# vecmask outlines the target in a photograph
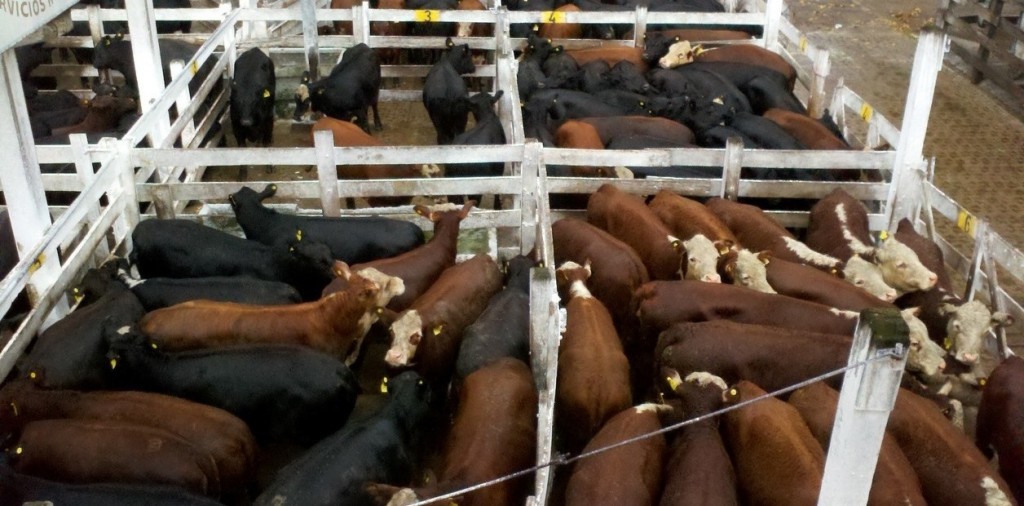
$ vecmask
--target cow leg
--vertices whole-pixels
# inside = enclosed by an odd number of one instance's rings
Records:
[[[374,126],[377,131],[382,131],[383,129],[382,122],[379,114],[378,107],[378,101],[374,100],[371,104],[372,112],[373,110]]]

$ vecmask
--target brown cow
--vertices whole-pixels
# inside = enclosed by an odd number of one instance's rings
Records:
[[[880,506],[889,505],[924,506],[926,503],[922,493],[920,482],[913,468],[891,435],[886,434],[883,439],[867,504]],[[839,399],[839,392],[823,383],[815,383],[793,392],[788,400],[789,404],[796,408],[823,449],[827,450],[829,446]]]
[[[766,265],[768,283],[779,293],[785,295],[846,310],[857,311],[872,307],[894,307],[891,303],[877,297],[860,287],[865,283],[861,279],[854,283],[849,283],[838,277],[807,265],[779,259],[774,259]]]
[[[937,283],[937,275],[923,265],[914,251],[889,234],[883,232],[881,245],[874,247],[871,239],[868,220],[868,211],[864,204],[841,189],[837,188],[821,199],[811,208],[805,243],[814,250],[846,261],[855,254],[870,260],[878,267],[885,282],[901,293],[930,289]]]
[[[775,52],[753,44],[733,44],[705,50],[693,47],[688,40],[682,40],[670,46],[666,54],[657,61],[661,68],[672,68],[692,62],[727,62],[754,65],[772,70],[781,74],[786,78],[786,83],[789,91],[793,91],[797,76],[796,70],[783,58]]]
[[[447,379],[453,371],[464,329],[475,321],[486,307],[489,300],[502,287],[503,277],[495,261],[485,254],[479,254],[470,259],[445,270],[434,284],[394,321],[390,328],[392,343],[385,357],[386,363],[392,367],[413,366],[419,374],[430,381],[439,381]]]
[[[779,108],[770,108],[761,115],[775,123],[792,136],[808,149],[817,150],[850,150],[850,146],[842,139],[838,137],[820,121],[803,114]]]
[[[0,392],[0,433],[16,432],[32,421],[50,419],[73,419],[128,423],[165,430],[187,441],[198,450],[213,457],[223,490],[241,490],[253,479],[256,462],[256,443],[247,425],[232,414],[214,407],[167,395],[143,392],[81,392],[61,390],[38,390],[11,383]]]
[[[580,66],[592,61],[601,60],[606,62],[609,66],[613,66],[620,61],[627,61],[634,64],[641,73],[646,73],[648,66],[642,57],[642,47],[612,46],[610,47],[600,47],[568,50],[564,52],[569,56]]]
[[[987,460],[969,439],[949,422],[934,403],[905,389],[901,389],[888,422],[887,431],[894,437],[915,470],[921,482],[925,498],[931,506],[954,506],[992,505],[1011,506],[1016,504],[1005,481],[992,469]]]
[[[353,35],[352,23],[351,21],[334,21],[334,30],[336,35]],[[353,7],[360,4],[360,2],[356,0],[331,0],[330,7],[332,9],[345,9],[349,10]]]
[[[631,307],[636,308],[643,328],[649,331],[661,331],[676,323],[725,319],[739,323],[767,325],[797,330],[845,335],[852,335],[856,322],[857,313],[840,310],[827,306],[777,294],[769,294],[730,285],[683,280],[675,281],[652,281],[640,287],[635,293]]]
[[[475,202],[471,201],[460,208],[451,204],[440,205],[430,208],[423,206],[415,206],[413,211],[434,223],[434,234],[427,243],[412,250],[397,256],[354,265],[350,269],[358,272],[366,268],[373,268],[387,275],[401,279],[405,288],[403,293],[392,298],[386,307],[390,310],[399,312],[406,309],[437,280],[443,271],[455,264],[460,224],[468,215]],[[344,290],[348,287],[348,281],[341,277],[337,277],[323,289],[323,296]]]
[[[348,366],[357,358],[362,341],[370,327],[379,317],[378,308],[384,308],[392,298],[405,290],[401,279],[385,275],[371,268],[352,274],[345,263],[338,261],[335,267],[336,273],[349,281],[349,289],[312,302],[286,306],[262,306],[210,301],[191,301],[147,313],[140,321],[140,329],[155,342],[170,351],[194,349],[244,343],[288,343],[308,346],[344,360]]]
[[[441,173],[440,168],[433,164],[424,164],[420,165],[406,164],[399,165],[389,164],[367,164],[363,165],[338,165],[338,177],[344,179],[396,179],[432,177]],[[362,130],[357,124],[325,116],[313,125],[310,135],[311,143],[314,132],[321,130],[328,130],[333,133],[335,147],[371,147],[386,146],[383,142]],[[403,205],[408,203],[409,197],[372,197],[367,199],[371,206]]]
[[[544,23],[539,25],[538,34],[540,37],[553,40],[558,39],[577,39],[582,38],[583,30],[582,25],[575,23],[569,23],[563,22],[561,23]],[[571,4],[566,4],[555,9],[554,12],[564,13],[569,12],[582,12],[578,6]]]
[[[57,419],[31,422],[22,429],[10,452],[13,457],[12,467],[17,472],[69,483],[97,483],[108,482],[174,485],[195,493],[216,497],[221,493],[216,464],[210,455],[198,450],[185,440],[163,429],[122,422],[92,420]]]
[[[136,101],[130,98],[107,95],[94,97],[91,101],[85,118],[77,124],[52,130],[51,136],[64,135],[76,133],[92,133],[113,130],[124,115],[137,109]]]
[[[557,280],[560,288],[568,292],[566,327],[559,345],[558,370],[558,386],[555,403],[556,419],[567,448],[576,451],[594,436],[609,418],[632,405],[630,381],[630,366],[607,309],[587,288],[586,283],[591,274],[590,265],[582,266],[573,262],[566,262],[557,269]]]
[[[651,279],[678,279],[681,267],[680,258],[681,242],[672,236],[669,230],[643,202],[639,197],[625,193],[611,184],[604,184],[588,199],[587,218],[590,223],[608,232],[634,249],[642,260]],[[718,274],[706,276],[706,281],[717,282]]]
[[[736,474],[719,432],[719,418],[713,417],[683,427],[675,436],[670,445],[668,462],[665,467],[666,481],[659,506],[738,506]],[[722,395],[728,388],[726,383],[719,377],[703,372],[694,372],[681,379],[678,372],[672,369],[662,369],[662,379],[674,395],[681,399],[681,416],[691,420],[720,409],[723,399]]]
[[[682,266],[685,279],[699,280],[705,276],[718,272],[718,264],[721,254],[738,244],[736,237],[722,222],[701,203],[678,195],[668,190],[660,190],[647,205],[675,237],[681,240]]]
[[[591,125],[596,129],[604,146],[606,146],[618,138],[633,136],[651,137],[666,140],[670,142],[691,144],[695,144],[695,137],[692,131],[683,124],[666,118],[631,115],[626,116],[589,117],[581,118],[577,120]],[[639,106],[644,107],[643,102]]]
[[[604,149],[605,146],[600,136],[595,128],[589,124],[574,120],[569,120],[562,124],[555,132],[555,143],[557,147],[577,149]],[[578,177],[619,177],[616,170],[598,166],[571,166],[570,171],[571,175]]]
[[[460,387],[458,407],[446,443],[438,482],[419,489],[403,489],[395,491],[393,487],[373,487],[395,493],[387,504],[391,506],[401,506],[447,493],[452,490],[488,481],[530,467],[536,456],[536,436],[538,396],[530,368],[519,359],[503,358],[469,374]],[[465,506],[504,506],[523,505],[531,489],[528,475],[514,480],[506,481],[459,496],[458,504]]]
[[[991,457],[993,449],[998,456],[999,470],[1017,499],[1024,498],[1024,359],[1014,355],[1003,361],[992,373],[984,389],[977,419],[976,444],[985,455]]]
[[[768,398],[727,413],[724,418],[723,435],[737,472],[740,491],[748,504],[789,506],[816,505],[823,475],[825,454],[795,408],[776,398]],[[765,391],[750,381],[740,381],[723,394],[725,403],[731,405],[765,395]]]
[[[642,506],[649,506],[657,503],[661,489],[666,442],[661,434],[603,452],[577,462],[568,480],[565,502],[566,506],[592,506],[598,504]],[[635,407],[630,407],[612,417],[584,449],[584,453],[662,429],[658,413],[670,410],[669,406],[654,404],[646,404]]]
[[[637,253],[626,244],[608,233],[584,221],[573,218],[563,218],[552,224],[552,236],[556,265],[571,261],[581,265],[590,263],[592,272],[589,282],[592,293],[607,309],[611,315],[619,335],[627,347],[634,338],[638,322],[635,312],[628,310],[634,290],[650,280],[646,269]]]
[[[378,36],[400,37],[406,35],[406,23],[401,22],[381,21],[374,21],[370,23],[370,29],[371,35]],[[402,49],[393,47],[376,47],[373,49],[377,52],[381,65],[396,65],[401,64]],[[405,4],[404,0],[379,0],[376,9],[405,9]]]

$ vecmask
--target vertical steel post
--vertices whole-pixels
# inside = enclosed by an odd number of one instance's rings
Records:
[[[337,165],[335,158],[333,133],[329,130],[319,130],[314,132],[314,142],[317,164],[318,179],[320,183],[321,202],[324,216],[333,217],[340,217],[340,202],[338,196],[338,188]]]
[[[155,23],[155,15],[152,2],[126,2],[126,11],[137,81],[141,110],[143,114],[147,113],[163,93],[165,86]],[[163,112],[149,137],[150,146],[161,146],[170,129],[169,115]]]
[[[648,6],[644,4],[637,4],[635,11],[634,38],[633,41],[634,47],[643,47],[644,43],[644,39],[646,32],[647,22]]]
[[[69,135],[69,141],[75,165],[75,167],[83,188],[87,188],[95,178],[95,174],[90,156],[88,152],[88,140],[85,134],[79,133]],[[101,241],[93,253],[93,258],[97,264],[103,261],[109,254],[109,249],[106,243]],[[88,223],[94,223],[99,217],[99,204],[96,202],[91,202],[86,217]]]
[[[807,105],[808,111],[808,115],[814,118],[819,118],[824,114],[825,91],[825,85],[830,72],[830,66],[829,51],[822,49],[817,50],[813,63],[810,94]]]
[[[319,54],[316,9],[315,0],[299,0],[300,3],[304,44],[306,49],[306,65],[309,72],[311,81],[315,81],[319,79]]]
[[[727,139],[725,151],[725,159],[723,165],[723,188],[721,197],[735,201],[738,197],[738,188],[741,174],[743,154],[743,141],[738,137],[731,137]]]
[[[550,462],[552,455],[552,433],[557,373],[559,334],[559,315],[554,266],[547,264],[531,270],[530,291],[531,324],[530,328],[531,340],[531,362],[539,398],[537,424],[537,463]],[[553,469],[548,467],[536,471],[534,496],[527,503],[533,505],[546,505],[553,478]]]
[[[890,308],[870,308],[861,312],[848,359],[850,365],[890,354],[887,358],[865,364],[846,372],[841,390],[818,502],[818,506],[858,506],[867,504],[868,498],[887,421],[895,402],[909,349],[909,329],[898,309]]]
[[[764,39],[764,47],[775,52],[779,52],[779,34],[783,9],[784,7],[783,0],[767,0],[765,10],[765,22],[763,35]]]

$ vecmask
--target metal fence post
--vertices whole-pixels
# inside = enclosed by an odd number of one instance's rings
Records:
[[[300,0],[303,36],[305,49],[307,70],[310,72],[310,81],[315,81],[319,79],[319,56],[316,8],[315,0]]]
[[[547,264],[531,270],[530,298],[531,318],[531,361],[539,399],[537,424],[538,422],[537,463],[550,462],[552,455],[552,432],[557,371],[559,334],[559,315],[554,266]],[[536,471],[534,496],[528,500],[528,505],[546,505],[553,478],[553,468],[547,467]]]
[[[723,191],[721,197],[734,201],[738,198],[739,184],[742,169],[743,149],[744,148],[742,140],[738,137],[729,137],[727,141],[725,149],[725,158],[723,166]]]
[[[810,95],[808,99],[808,115],[814,118],[819,118],[824,114],[825,91],[825,85],[830,72],[830,66],[829,51],[820,48],[816,53],[813,63]]]
[[[854,336],[848,361],[851,365],[891,353],[890,358],[872,362],[850,370],[845,374],[838,404],[818,502],[818,506],[857,506],[867,504],[869,494],[886,425],[897,396],[909,348],[909,329],[898,309],[886,308],[871,308],[862,311]]]
[[[136,86],[139,94],[141,111],[145,115],[163,94],[165,86],[155,23],[155,15],[152,2],[127,2],[126,7],[127,20],[130,34],[133,59],[135,67],[137,83],[127,83]],[[148,138],[151,146],[161,146],[170,128],[169,116],[163,112]]]
[[[314,145],[316,154],[318,178],[320,183],[321,204],[324,216],[333,217],[340,217],[340,202],[338,196],[338,188],[337,165],[335,158],[333,133],[329,130],[316,130],[314,134]]]

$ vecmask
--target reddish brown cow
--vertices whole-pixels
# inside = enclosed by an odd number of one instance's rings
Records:
[[[613,185],[604,183],[588,200],[587,218],[590,223],[608,232],[634,249],[642,260],[651,279],[679,279],[681,243],[671,236],[671,232],[643,202],[639,197],[623,192]]]
[[[946,419],[934,403],[907,390],[901,389],[888,422],[887,431],[894,437],[916,472],[921,482],[925,499],[932,506],[955,506],[992,505],[1009,506],[1016,504],[1005,481],[992,469],[987,460],[969,439]]]
[[[886,434],[883,439],[867,504],[880,506],[889,505],[924,506],[926,503],[922,493],[920,482],[913,468],[891,435]],[[829,446],[840,393],[823,383],[815,383],[795,391],[788,400],[789,404],[796,408],[823,449],[827,450]]]
[[[621,61],[628,61],[634,64],[641,73],[646,73],[648,66],[642,57],[642,47],[635,47],[616,46],[612,47],[600,47],[568,50],[564,52],[576,62],[578,66],[582,66],[591,61],[602,60],[612,66]]]
[[[136,110],[137,105],[135,99],[105,95],[95,97],[91,101],[85,118],[77,124],[52,130],[51,136],[64,135],[76,133],[92,133],[113,130],[124,115]]]
[[[999,365],[988,379],[978,411],[976,444],[983,453],[990,457],[994,449],[998,457],[1000,472],[1017,498],[1024,498],[1024,359],[1017,356],[1008,358]]]
[[[648,506],[657,503],[661,488],[666,441],[661,434],[615,448],[577,462],[570,475],[567,487],[565,505],[570,506],[592,506],[598,504],[616,504],[638,506]],[[669,410],[667,405],[645,404],[635,407],[630,407],[611,418],[585,448],[584,453],[661,429],[659,411]]]
[[[796,239],[794,235],[781,226],[757,207],[716,197],[709,199],[705,206],[714,214],[733,232],[743,246],[754,251],[766,250],[771,251],[773,257],[799,263],[806,263],[829,270],[842,268],[840,259],[818,253]]]
[[[351,21],[334,21],[334,28],[336,35],[352,35],[353,33]],[[347,9],[349,10],[353,7],[361,3],[357,0],[331,0],[330,9]]]
[[[311,302],[286,306],[261,306],[203,300],[186,302],[147,313],[140,321],[140,330],[163,348],[173,351],[246,343],[285,343],[305,345],[345,360],[350,365],[356,358],[363,339],[370,327],[378,318],[378,308],[384,308],[392,298],[405,290],[401,279],[385,275],[371,268],[353,274],[343,262],[336,262],[336,273],[350,281],[348,289]]]
[[[440,495],[459,488],[485,482],[527,468],[533,464],[536,454],[537,394],[530,368],[518,359],[503,358],[468,375],[460,388],[458,408],[446,442],[440,475],[437,483],[420,489],[400,489],[392,497],[388,505],[399,506]],[[522,505],[530,491],[531,482],[524,476],[461,495],[457,504],[465,506],[505,506]],[[390,487],[374,487],[380,489],[394,489]]]
[[[562,124],[555,132],[555,142],[557,147],[579,149],[604,149],[605,146],[600,136],[595,128],[589,124],[574,120],[569,120]],[[571,175],[578,177],[616,177],[615,172],[606,167],[584,166],[571,166]]]
[[[485,254],[479,254],[470,259],[445,270],[435,283],[406,310],[398,318],[390,327],[392,343],[385,357],[387,364],[393,367],[413,366],[423,377],[433,381],[446,380],[452,373],[464,329],[475,321],[486,307],[489,300],[502,287],[503,277],[495,261]]]
[[[891,304],[871,294],[852,283],[847,282],[836,276],[806,265],[779,259],[774,259],[766,265],[768,283],[775,289],[777,293],[841,309],[859,312],[867,308],[895,307]]]
[[[843,140],[838,137],[818,120],[805,115],[784,109],[772,108],[764,112],[762,116],[777,124],[784,130],[795,138],[808,149],[819,150],[850,150],[850,146]]]
[[[764,293],[737,286],[684,280],[674,281],[652,281],[640,287],[635,293],[631,308],[635,308],[644,330],[655,332],[663,330],[676,323],[726,319],[734,322],[773,326],[795,330],[836,334],[850,336],[855,328],[857,313],[839,310],[831,307],[782,295]]]
[[[197,449],[213,457],[223,490],[242,490],[252,479],[256,464],[256,443],[247,425],[232,414],[217,408],[171,396],[144,392],[81,392],[61,390],[39,390],[12,384],[0,391],[0,433],[10,433],[18,431],[31,422],[48,419],[75,419],[127,423],[165,430],[187,441]]]
[[[406,31],[406,23],[400,22],[378,21],[370,22],[370,29],[371,35],[378,36],[383,36],[400,37],[405,35]],[[376,47],[374,48],[378,55],[381,65],[397,65],[401,63],[402,50],[399,48]],[[376,8],[381,9],[405,9],[404,0],[379,0],[378,4]]]
[[[543,38],[554,40],[559,39],[575,39],[582,38],[582,25],[575,23],[544,23],[539,26],[538,35]],[[580,8],[572,4],[566,4],[555,9],[555,12],[563,13],[570,12],[581,12]]]
[[[759,325],[741,324],[723,320],[698,323],[682,323],[673,326],[661,334],[654,353],[662,367],[670,367],[684,374],[693,371],[706,371],[732,383],[746,378],[772,391],[786,387],[807,379],[846,366],[851,338],[842,336],[784,329]],[[837,387],[841,380],[835,377],[829,383]]]
[[[13,456],[12,468],[17,472],[66,483],[97,483],[108,482],[175,485],[192,492],[217,497],[220,493],[220,484],[215,462],[211,456],[198,450],[183,439],[165,430],[123,422],[67,419],[33,421],[23,428],[10,452]]]
[[[683,427],[675,436],[670,446],[668,462],[665,467],[666,481],[659,506],[738,506],[736,474],[719,432],[719,418],[713,417]],[[681,380],[677,371],[670,369],[662,369],[662,384],[681,400],[681,416],[691,420],[719,409],[723,400],[722,394],[728,387],[722,379],[704,372],[691,373]]]
[[[586,282],[590,275],[590,264],[584,267],[572,262],[565,262],[557,271],[557,280],[560,288],[568,292],[566,329],[559,344],[558,386],[555,407],[559,430],[571,451],[577,451],[593,437],[609,418],[632,405],[630,382],[630,366],[607,309],[587,288]]]
[[[753,44],[735,44],[718,47],[697,53],[693,60],[694,62],[728,62],[749,64],[767,68],[780,73],[786,78],[788,88],[791,92],[794,87],[797,75],[793,66],[775,52]]]
[[[588,117],[577,120],[591,125],[596,129],[604,146],[606,146],[617,138],[633,136],[640,136],[664,139],[670,142],[692,144],[696,143],[693,131],[681,123],[660,117],[634,116],[609,116],[607,117]]]
[[[703,235],[712,241],[727,241],[739,245],[739,241],[725,223],[700,202],[679,195],[669,190],[661,190],[647,204],[676,237],[685,240],[699,234]]]
[[[584,221],[572,218],[564,218],[552,224],[552,236],[556,265],[571,261],[581,265],[590,263],[592,273],[589,283],[592,293],[609,311],[621,338],[627,347],[634,336],[638,323],[635,312],[629,310],[630,301],[635,290],[650,279],[641,259],[633,249],[610,234]]]
[[[816,505],[821,486],[825,457],[824,453],[795,408],[776,398],[768,398],[727,413],[724,420],[723,436],[737,471],[739,486],[746,503],[750,504],[787,506]],[[734,404],[764,395],[765,391],[750,381],[741,381],[723,394],[726,404]]]
[[[440,173],[440,168],[435,165],[393,164],[368,164],[364,165],[338,165],[338,177],[345,179],[392,179],[434,177]],[[351,122],[325,116],[314,124],[311,130],[310,139],[311,144],[313,133],[319,130],[328,130],[333,133],[335,147],[370,147],[385,146],[383,142],[362,130],[359,126]],[[409,198],[403,197],[374,197],[366,199],[372,206],[403,205],[408,203]]]
[[[468,215],[475,202],[470,201],[461,208],[453,205],[436,206],[432,208],[415,205],[414,212],[434,223],[434,233],[429,242],[412,250],[397,256],[354,265],[351,269],[357,271],[367,268],[373,268],[387,275],[402,279],[405,289],[403,293],[392,298],[386,307],[390,310],[399,312],[406,309],[436,281],[443,271],[455,264],[460,224]],[[348,281],[341,277],[336,277],[323,291],[324,296],[344,290],[348,287]]]

